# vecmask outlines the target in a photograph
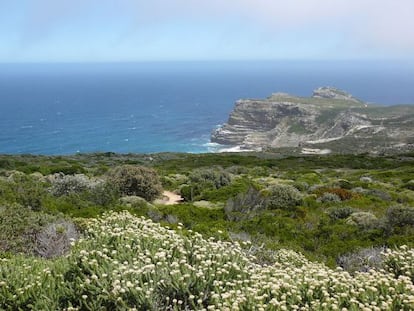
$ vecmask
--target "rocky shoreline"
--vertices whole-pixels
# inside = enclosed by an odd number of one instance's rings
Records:
[[[313,95],[309,97],[300,97],[283,93],[276,93],[265,99],[246,99],[238,100],[226,123],[214,131],[211,136],[211,142],[217,143],[229,146],[237,146],[241,149],[257,150],[265,148],[303,148],[304,153],[308,150],[324,150],[323,153],[332,152],[380,152],[384,149],[401,148],[411,148],[414,143],[414,105],[398,106],[384,106],[368,104],[346,92],[332,87],[322,87],[313,91]]]

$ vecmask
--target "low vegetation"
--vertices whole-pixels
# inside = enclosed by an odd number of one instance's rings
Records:
[[[0,310],[144,310],[342,310],[412,310],[414,306],[414,192],[411,188],[414,178],[414,155],[379,156],[353,155],[292,157],[266,153],[192,155],[188,154],[122,155],[109,153],[61,157],[37,156],[0,156]],[[181,194],[185,201],[177,205],[162,205],[153,200],[161,196],[163,188]]]

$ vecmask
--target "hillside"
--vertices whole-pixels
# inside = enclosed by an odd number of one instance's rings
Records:
[[[255,100],[247,99],[237,101],[226,123],[212,133],[210,141],[229,146],[239,146],[243,149],[296,148],[303,153],[357,153],[369,151],[376,153],[409,150],[414,149],[414,106],[383,106],[368,104],[343,91],[328,86],[314,90],[312,97],[299,97],[283,93],[276,93],[265,99],[259,99]]]
[[[368,155],[313,155],[289,156],[268,152],[252,152],[232,154],[118,154],[112,153],[80,154],[69,156],[0,155],[0,310],[194,310],[294,310],[329,310],[346,308],[350,310],[412,310],[414,291],[414,153],[386,156]],[[184,198],[184,202],[172,205],[159,199],[164,191],[170,191]]]

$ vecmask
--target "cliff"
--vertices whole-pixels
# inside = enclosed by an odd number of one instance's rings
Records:
[[[226,123],[212,133],[210,141],[229,146],[239,146],[244,149],[280,148],[291,147],[301,148],[303,153],[325,152],[379,152],[385,149],[400,148],[412,148],[414,143],[414,106],[382,106],[368,104],[339,89],[328,87],[322,87],[313,91],[312,97],[299,97],[283,93],[276,93],[265,99],[248,99],[238,100]]]

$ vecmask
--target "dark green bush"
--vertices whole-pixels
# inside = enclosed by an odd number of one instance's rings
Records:
[[[109,171],[108,176],[108,182],[118,189],[121,194],[126,195],[134,195],[139,196],[149,201],[151,201],[158,197],[162,192],[162,188],[160,180],[155,170],[143,166],[123,165]]]
[[[271,209],[284,209],[288,210],[301,204],[302,202],[302,196],[300,192],[294,187],[289,185],[275,184],[266,189],[263,193],[267,198],[268,207]]]
[[[414,226],[414,207],[394,206],[389,208],[388,209],[385,216],[386,220],[386,221],[390,226],[395,227],[395,226],[400,227],[408,225],[409,226]]]
[[[6,205],[0,206],[0,251],[4,251],[16,253],[34,254],[36,247],[36,237],[43,227],[55,219],[53,216],[40,212],[36,212],[20,205],[15,204],[13,205]]]
[[[105,180],[96,184],[91,188],[85,191],[83,195],[86,199],[94,204],[102,206],[106,206],[113,205],[118,200],[120,196],[119,189],[115,187]]]
[[[334,220],[345,219],[349,217],[354,211],[354,209],[350,207],[346,206],[342,207],[334,207],[329,209],[328,212],[329,217]]]
[[[5,201],[13,204],[17,203],[27,208],[34,210],[41,210],[42,206],[42,202],[47,194],[46,185],[32,177],[26,175],[22,173],[18,174],[14,174],[8,181],[0,181],[0,197]]]
[[[202,168],[193,170],[189,175],[187,185],[182,186],[180,189],[180,194],[184,199],[186,201],[192,201],[202,199],[202,193],[209,190],[216,190],[229,185],[231,182],[231,175],[227,172],[221,168]]]
[[[189,176],[190,183],[194,183],[207,185],[211,185],[213,188],[218,189],[231,183],[231,175],[223,169],[219,168],[212,169],[210,168],[204,168],[198,169],[192,171]]]

